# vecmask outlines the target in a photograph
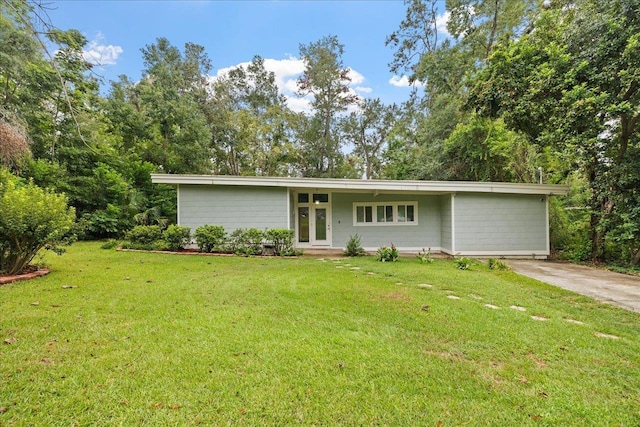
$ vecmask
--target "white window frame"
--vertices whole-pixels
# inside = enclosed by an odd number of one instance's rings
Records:
[[[395,201],[391,202],[353,202],[353,226],[359,227],[378,226],[411,226],[418,225],[418,201]],[[393,206],[393,222],[377,222],[377,208],[380,206]],[[414,212],[414,221],[406,221],[402,222],[398,221],[398,206],[413,206]],[[358,207],[371,207],[372,211],[372,222],[357,222],[357,211]]]

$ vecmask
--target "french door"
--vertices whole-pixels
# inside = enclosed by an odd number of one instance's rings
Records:
[[[296,225],[297,243],[297,247],[331,246],[331,227],[330,212],[329,195],[325,193],[299,193],[298,196]]]

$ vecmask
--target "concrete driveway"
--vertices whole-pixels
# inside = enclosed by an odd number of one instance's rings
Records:
[[[508,263],[515,272],[589,297],[636,312],[640,312],[640,277],[628,275],[567,263],[561,263],[545,261],[525,260],[509,260]]]

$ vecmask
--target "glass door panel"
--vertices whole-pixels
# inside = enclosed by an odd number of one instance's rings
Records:
[[[315,241],[322,241],[327,240],[327,208],[315,208]]]
[[[298,241],[304,243],[310,242],[310,238],[309,234],[310,228],[310,218],[309,213],[310,207],[298,207]]]

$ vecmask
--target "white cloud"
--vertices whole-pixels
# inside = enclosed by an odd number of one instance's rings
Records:
[[[395,75],[388,81],[392,86],[399,87],[408,87],[411,85],[409,81],[409,78],[405,75],[401,76],[403,77],[397,77],[399,76]]]
[[[359,84],[363,83],[365,79],[364,76],[350,67],[348,67],[348,76],[351,80],[350,85]]]
[[[104,37],[102,33],[98,33],[95,39],[88,44],[83,51],[83,58],[88,62],[96,66],[115,65],[118,58],[123,52],[122,46],[108,45],[103,44],[104,40]]]
[[[363,93],[371,93],[373,89],[369,87],[364,87],[358,86],[354,88],[356,92]]]
[[[444,35],[445,38],[450,37],[450,33],[448,32],[447,25],[451,15],[449,11],[445,11],[444,13],[436,17],[436,28],[439,35]]]

